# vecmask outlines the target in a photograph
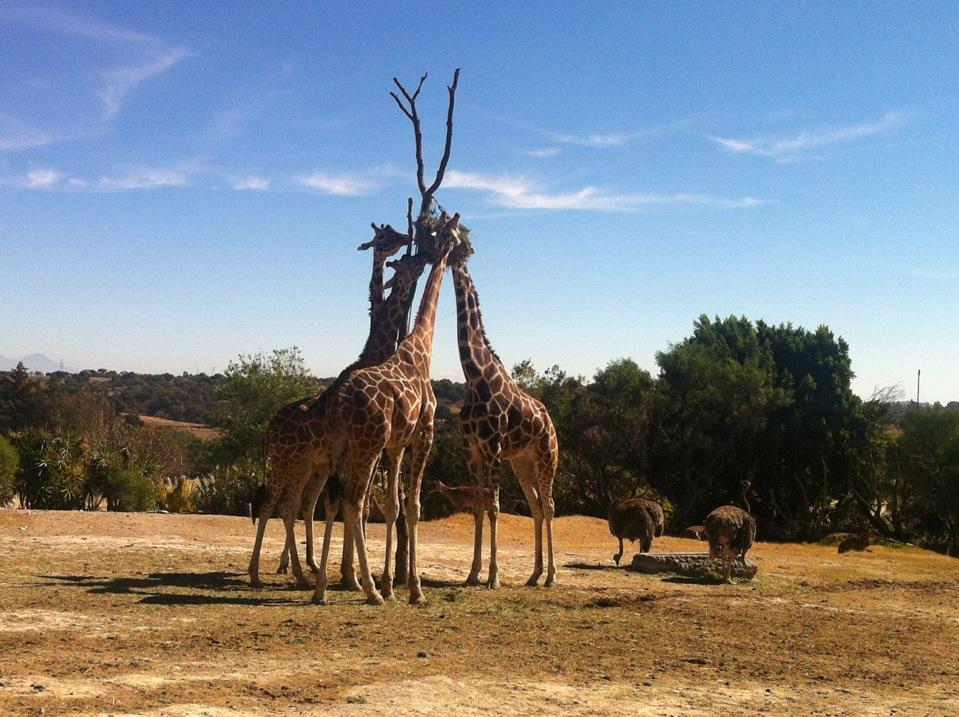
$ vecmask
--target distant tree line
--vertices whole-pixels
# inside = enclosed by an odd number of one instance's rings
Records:
[[[719,503],[747,503],[758,520],[763,538],[809,540],[833,531],[872,528],[893,539],[918,540],[959,555],[959,403],[918,407],[899,401],[891,389],[863,401],[851,392],[852,370],[846,343],[824,326],[814,331],[732,316],[724,319],[700,316],[691,335],[657,355],[655,377],[628,358],[615,360],[589,378],[568,375],[557,366],[539,372],[529,360],[513,366],[514,380],[546,404],[560,434],[561,463],[555,491],[558,512],[604,516],[611,500],[645,494],[663,501],[673,530],[697,523]],[[240,514],[254,487],[264,479],[263,438],[268,421],[281,405],[318,392],[327,382],[309,375],[297,348],[239,357],[220,375],[146,376],[105,371],[38,377],[21,368],[0,376],[0,459],[0,501],[18,495],[23,505],[43,507],[159,508]],[[439,403],[436,435],[425,478],[457,485],[468,481],[456,415],[466,385],[444,379],[433,383]],[[137,413],[216,425],[219,437],[205,443],[179,430],[139,425]],[[507,476],[500,501],[505,510],[524,512],[522,492]],[[427,518],[449,510],[443,501],[429,495],[423,501]]]

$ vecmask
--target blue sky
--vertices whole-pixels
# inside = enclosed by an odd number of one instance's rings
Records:
[[[388,96],[394,74],[410,85],[428,71],[421,99],[428,171],[435,167],[443,137],[447,81],[461,67],[451,168],[437,197],[471,227],[477,252],[471,264],[491,341],[508,365],[525,358],[588,375],[615,357],[630,356],[655,373],[654,353],[687,336],[698,314],[737,314],[814,328],[824,322],[850,343],[858,393],[898,383],[912,396],[917,368],[923,370],[923,399],[959,400],[959,93],[959,8],[951,3],[653,4],[418,4],[413,8],[354,3],[29,3],[0,1],[0,354],[13,357],[40,351],[71,366],[171,372],[220,370],[238,354],[298,344],[315,373],[329,376],[354,359],[365,341],[369,256],[354,249],[370,237],[370,221],[405,224],[405,198],[415,191],[411,127]],[[434,376],[459,378],[451,286],[446,287],[436,333]]]

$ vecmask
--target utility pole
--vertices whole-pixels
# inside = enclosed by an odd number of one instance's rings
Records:
[[[919,406],[920,394],[920,390],[921,368],[917,372],[917,390],[916,407],[918,411]]]

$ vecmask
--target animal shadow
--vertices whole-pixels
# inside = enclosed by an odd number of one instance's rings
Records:
[[[44,575],[39,577],[50,582],[39,584],[45,586],[69,584],[85,589],[91,594],[123,594],[140,596],[139,602],[143,604],[176,605],[232,604],[237,605],[287,605],[301,602],[286,596],[264,597],[249,594],[250,588],[244,574],[214,571],[210,572],[158,572],[136,577],[111,577],[84,575]]]

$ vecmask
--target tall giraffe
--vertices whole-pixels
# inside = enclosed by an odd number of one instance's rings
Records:
[[[461,363],[467,384],[467,395],[459,415],[470,476],[475,484],[492,490],[493,502],[487,513],[490,521],[490,561],[487,585],[491,588],[499,587],[497,557],[497,517],[499,510],[499,485],[502,459],[509,460],[527,499],[533,515],[535,535],[535,560],[533,573],[525,584],[535,586],[543,572],[542,528],[545,521],[548,556],[547,576],[544,584],[548,587],[555,583],[555,572],[552,527],[554,513],[553,484],[558,465],[558,445],[554,426],[545,407],[518,387],[491,346],[485,333],[476,289],[466,265],[467,252],[458,252],[451,262],[457,304],[458,344]],[[477,586],[482,565],[483,515],[474,513],[474,552],[472,565],[466,583]]]
[[[398,484],[399,470],[405,448],[412,448],[410,483],[406,498],[406,520],[408,536],[408,575],[409,599],[412,604],[423,603],[423,598],[417,566],[417,526],[420,510],[420,491],[423,472],[433,439],[436,402],[430,379],[430,369],[437,304],[449,254],[457,239],[458,213],[449,219],[444,212],[439,218],[433,236],[434,262],[424,289],[414,327],[390,358],[382,364],[354,371],[338,391],[327,419],[339,432],[334,450],[334,464],[344,479],[343,508],[345,525],[352,530],[359,559],[362,585],[369,604],[381,604],[393,594],[392,558],[394,525],[399,511]],[[371,476],[384,450],[388,456],[387,485],[383,506],[386,522],[386,547],[381,596],[372,580],[360,518]],[[325,603],[326,567],[329,546],[325,542],[319,571],[316,575],[315,603]]]
[[[297,511],[301,511],[306,530],[308,563],[313,570],[318,569],[314,557],[312,520],[316,502],[326,479],[310,475],[310,443],[320,427],[319,420],[331,394],[343,383],[352,370],[381,362],[394,352],[399,334],[405,333],[406,319],[417,281],[425,266],[424,258],[406,255],[396,262],[386,262],[388,257],[398,252],[410,240],[407,235],[400,234],[387,225],[377,228],[374,224],[374,240],[360,246],[361,250],[373,247],[374,254],[370,285],[370,332],[360,357],[342,372],[327,390],[316,396],[285,405],[274,415],[267,432],[267,458],[271,468],[267,491],[260,510],[260,526],[265,527],[265,518],[276,512],[284,519],[287,535],[284,550],[299,586],[310,587],[299,563],[293,527]],[[352,539],[345,537],[343,561],[341,567],[344,584],[350,586],[356,582],[352,566]],[[249,569],[252,585],[259,585],[258,566],[263,530],[259,527]],[[395,273],[388,283],[383,283],[383,266],[393,267]],[[384,299],[384,289],[391,289],[389,297]]]

